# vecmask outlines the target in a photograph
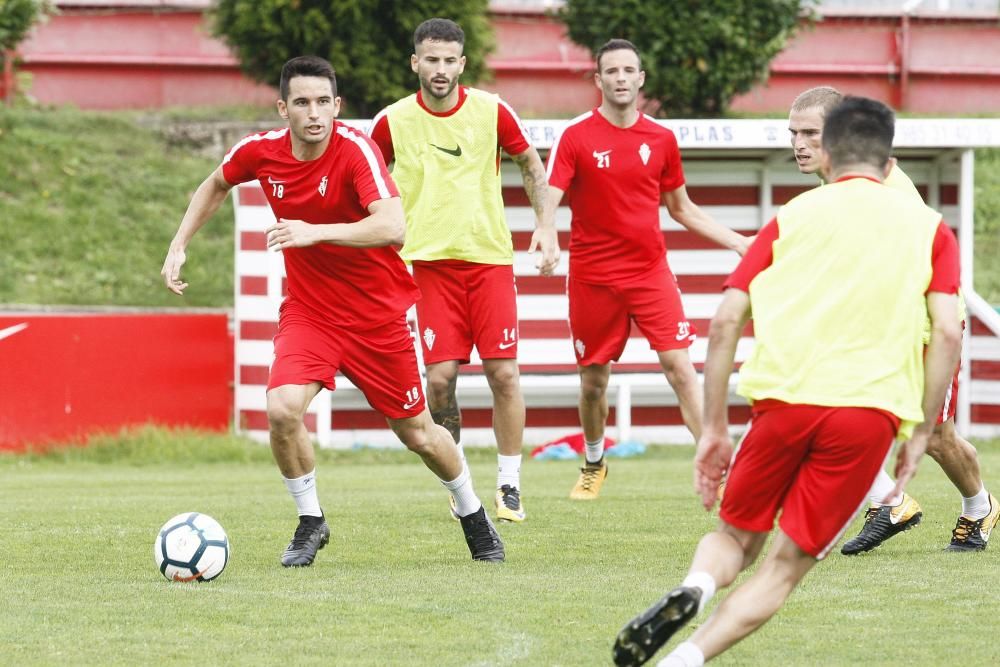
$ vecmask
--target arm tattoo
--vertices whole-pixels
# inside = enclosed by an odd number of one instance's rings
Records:
[[[536,215],[539,219],[543,214],[547,192],[547,180],[544,168],[534,148],[529,149],[511,158],[521,170],[525,191]],[[537,158],[532,160],[533,154]]]

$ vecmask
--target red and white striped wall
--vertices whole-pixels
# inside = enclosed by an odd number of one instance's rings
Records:
[[[526,253],[535,221],[514,165],[505,162],[502,167],[507,218],[514,238],[519,314],[519,358],[528,413],[525,443],[538,443],[579,429],[577,411],[578,376],[568,331],[565,286],[570,217],[568,208],[561,207],[556,217],[563,257],[556,277],[538,277],[533,258]],[[788,199],[816,185],[816,179],[800,175],[792,162],[784,120],[739,120],[731,121],[668,121],[681,146],[690,197],[723,225],[751,235]],[[237,428],[262,439],[266,438],[265,388],[279,303],[284,293],[284,270],[281,253],[267,252],[263,230],[275,220],[258,185],[248,184],[236,188],[236,368],[235,413]],[[939,209],[961,238],[964,262],[971,258],[971,191],[972,147],[1000,145],[1000,121],[901,121],[897,133],[897,156],[930,205]],[[610,436],[655,442],[690,442],[674,397],[649,346],[636,330],[612,373]],[[699,370],[706,355],[708,324],[719,302],[722,281],[737,264],[738,257],[685,230],[661,209],[661,225],[668,248],[668,260],[680,284],[687,314],[702,335],[690,351]],[[1000,434],[1000,316],[974,295],[969,298],[972,315],[959,413],[961,429],[973,435]],[[337,392],[320,392],[307,417],[307,426],[322,445],[346,447],[356,444],[387,445],[397,442],[380,416],[345,378],[337,377]],[[491,397],[476,353],[458,381],[464,444],[493,444]],[[527,121],[527,128],[539,150],[547,149],[566,121]],[[734,395],[730,422],[741,426],[748,417],[748,406]],[[748,326],[737,350],[737,363],[746,357],[752,345],[752,326]],[[962,280],[971,286],[971,264]]]

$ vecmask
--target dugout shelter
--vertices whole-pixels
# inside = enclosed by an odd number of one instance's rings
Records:
[[[929,205],[941,211],[960,241],[963,286],[969,309],[969,325],[966,329],[957,419],[959,431],[970,437],[1000,436],[1000,314],[973,291],[975,148],[1000,147],[1000,119],[901,119],[897,121],[894,153]],[[565,201],[556,215],[563,257],[555,277],[539,277],[527,250],[535,221],[516,166],[506,159],[501,166],[507,219],[513,234],[519,311],[519,359],[527,411],[526,444],[536,444],[579,430],[577,403],[579,383],[568,327],[565,282],[568,259],[570,213]],[[690,197],[720,223],[745,234],[753,234],[790,198],[817,185],[816,177],[800,175],[793,161],[786,120],[660,120],[677,135]],[[265,392],[279,305],[285,290],[282,254],[266,251],[264,230],[275,221],[258,184],[252,182],[234,189],[236,225],[234,418],[238,429],[264,441],[268,437]],[[609,437],[664,443],[690,443],[675,397],[644,337],[634,328],[621,360],[613,365],[609,390]],[[681,227],[661,208],[661,228],[665,236],[669,262],[679,282],[687,315],[700,334],[690,353],[699,372],[705,359],[709,323],[721,298],[721,285],[738,261],[737,254],[718,247]],[[399,445],[380,413],[375,412],[346,378],[338,375],[336,392],[322,391],[311,407],[305,423],[320,445],[336,447]],[[463,417],[463,445],[492,445],[492,398],[476,353],[459,377],[458,395]],[[532,141],[544,157],[567,120],[524,121]],[[747,421],[750,407],[733,393],[729,421],[737,429]],[[746,358],[753,343],[752,321],[738,344],[736,363]],[[364,130],[370,121],[345,121]],[[416,336],[415,316],[411,310],[411,325]]]

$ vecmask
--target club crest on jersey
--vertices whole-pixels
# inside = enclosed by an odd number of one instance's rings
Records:
[[[435,331],[427,327],[423,333],[423,339],[426,345],[428,350],[432,350],[436,337]]]
[[[327,190],[328,178],[326,175],[321,180],[321,181],[318,187],[318,190],[321,196],[325,196]]]
[[[646,143],[642,143],[638,151],[644,165],[647,165],[649,159],[651,155],[651,149]]]
[[[610,167],[610,154],[613,150],[608,150],[602,152],[594,151],[593,156],[597,161],[596,168],[606,168]]]

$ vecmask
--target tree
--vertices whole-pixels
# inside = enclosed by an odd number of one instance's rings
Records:
[[[801,17],[811,18],[814,0],[678,0],[670,2],[610,2],[606,0],[568,0],[559,16],[566,25],[571,39],[595,53],[609,38],[624,38],[633,42],[640,51],[646,76],[643,92],[656,113],[680,116],[714,116],[725,113],[734,95],[748,91],[753,84],[766,78],[770,61],[779,53],[798,26]]]
[[[49,0],[0,0],[0,72],[2,76],[0,80],[0,99],[10,98],[13,87],[13,72],[12,61],[14,48],[22,41],[35,23],[55,11],[53,3]]]
[[[240,59],[242,69],[256,80],[276,86],[283,62],[300,55],[318,55],[329,60],[337,72],[339,92],[345,100],[344,116],[370,117],[388,104],[416,90],[418,82],[410,67],[413,31],[425,18],[447,17],[457,22],[465,32],[467,65],[461,81],[471,83],[482,77],[485,70],[485,57],[494,44],[487,14],[488,0],[326,0],[220,0],[214,10],[215,32],[227,42]]]

